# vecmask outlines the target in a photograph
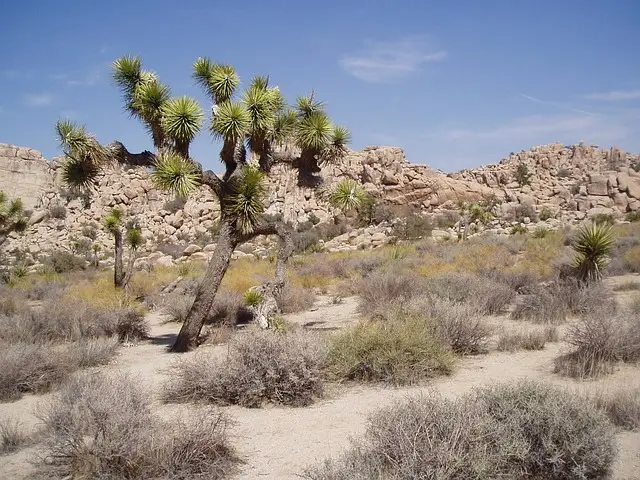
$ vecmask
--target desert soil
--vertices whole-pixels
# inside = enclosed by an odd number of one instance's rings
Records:
[[[508,353],[493,352],[486,355],[462,359],[454,373],[424,385],[402,388],[371,386],[332,387],[325,398],[306,408],[267,407],[260,409],[224,407],[235,420],[233,443],[244,460],[237,479],[295,479],[306,466],[340,454],[349,444],[349,438],[363,433],[367,415],[374,410],[411,394],[435,392],[451,397],[461,395],[479,386],[522,378],[534,379],[553,383],[581,393],[595,390],[616,388],[640,383],[640,369],[624,365],[613,374],[594,381],[580,382],[558,377],[552,373],[553,359],[567,346],[561,343],[549,344],[541,351]],[[179,325],[163,323],[162,315],[150,314],[152,338],[139,344],[122,348],[118,357],[105,369],[126,371],[139,376],[157,394],[167,375],[162,371],[177,357],[166,352],[166,346],[175,338]],[[328,297],[321,297],[312,311],[288,316],[288,321],[319,330],[332,330],[341,328],[357,319],[357,298],[347,298],[335,305]],[[617,435],[619,451],[614,478],[621,480],[640,479],[640,432],[622,432]],[[38,420],[33,413],[39,403],[47,400],[47,396],[27,396],[18,401],[0,405],[0,419],[7,417],[17,418],[27,427],[36,429]],[[36,450],[28,448],[14,454],[0,457],[0,479],[24,479],[34,472],[30,461]],[[187,406],[164,405],[156,400],[158,414],[168,417]],[[218,354],[225,355],[225,346],[200,347],[212,349]],[[494,318],[491,323],[512,322],[506,318]]]

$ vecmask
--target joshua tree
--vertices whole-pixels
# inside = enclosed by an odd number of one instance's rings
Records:
[[[27,225],[27,220],[22,201],[20,198],[9,200],[3,191],[0,191],[0,245],[5,241],[8,234],[13,231],[23,231]]]
[[[128,284],[133,273],[133,264],[135,260],[135,253],[142,244],[143,239],[140,228],[132,221],[127,222],[124,226],[124,236],[123,233],[123,213],[121,209],[117,208],[113,208],[110,213],[104,220],[105,229],[114,237],[114,255],[115,259],[114,268],[114,286],[118,288],[125,288]],[[123,260],[124,242],[130,247],[130,253],[126,273],[124,269]]]
[[[601,281],[602,277],[602,272],[609,262],[614,243],[614,237],[611,224],[594,222],[581,227],[574,238],[571,245],[576,255],[574,261],[574,266],[580,279],[588,283]]]
[[[298,98],[295,110],[289,110],[278,88],[270,86],[268,77],[254,77],[240,98],[234,97],[241,81],[232,66],[214,63],[205,57],[195,61],[193,76],[196,82],[203,87],[213,102],[210,130],[214,137],[222,141],[220,156],[226,170],[221,176],[205,170],[189,156],[189,145],[201,127],[202,113],[196,101],[187,97],[171,98],[168,87],[161,83],[156,75],[143,69],[139,57],[122,57],[113,63],[113,78],[122,90],[126,106],[130,113],[144,123],[152,137],[155,153],[130,154],[119,142],[103,147],[81,127],[67,122],[59,122],[57,130],[67,159],[63,169],[65,181],[70,185],[89,187],[104,164],[111,160],[153,167],[152,179],[158,187],[181,196],[187,196],[201,185],[210,188],[219,199],[221,213],[217,246],[188,315],[173,346],[172,351],[185,351],[196,346],[198,336],[237,246],[259,235],[278,235],[281,245],[276,266],[276,281],[267,288],[265,299],[275,298],[284,285],[286,263],[292,251],[291,228],[283,222],[272,221],[265,217],[264,195],[266,191],[264,176],[274,162],[286,161],[299,169],[301,179],[315,181],[313,176],[324,162],[339,161],[346,153],[349,134],[345,127],[333,127],[321,104],[315,101],[313,95]]]

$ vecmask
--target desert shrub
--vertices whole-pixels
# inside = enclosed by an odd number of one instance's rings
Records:
[[[526,164],[521,162],[518,163],[514,177],[516,181],[519,185],[521,187],[526,185],[530,185],[530,179],[531,175]]]
[[[599,213],[594,215],[591,218],[592,221],[597,224],[614,225],[616,221],[614,214]]]
[[[81,339],[117,336],[121,341],[145,338],[148,332],[148,326],[143,314],[138,310],[126,307],[114,308],[103,308],[92,306],[84,302],[68,299],[48,300],[40,309],[26,310],[13,315],[0,318],[0,339],[6,341],[42,342],[55,341],[76,341]]]
[[[511,317],[516,320],[524,320],[531,321],[535,323],[547,323],[557,325],[565,322],[569,309],[565,299],[557,289],[538,287],[530,294],[521,296],[511,314]]]
[[[296,406],[308,405],[323,393],[323,381],[321,369],[325,356],[325,346],[316,335],[305,331],[295,331],[284,334],[267,331],[253,330],[231,339],[228,355],[222,360],[209,352],[199,352],[193,358],[176,361],[168,370],[169,380],[164,389],[163,396],[166,401],[175,402],[202,401],[214,404],[236,404],[247,407],[260,407],[266,402]]]
[[[613,287],[613,291],[635,291],[640,290],[640,282],[636,281],[628,281],[621,283]]]
[[[529,218],[533,222],[537,221],[538,217],[535,209],[532,205],[528,204],[519,204],[515,209],[515,220],[519,222],[523,222],[525,218]]]
[[[31,442],[31,438],[24,430],[21,424],[15,418],[6,418],[0,421],[0,455],[12,453]]]
[[[222,479],[230,474],[237,459],[227,437],[230,421],[224,414],[214,411],[200,412],[188,423],[181,419],[168,423],[151,413],[151,396],[136,380],[123,375],[92,374],[75,376],[38,414],[44,425],[41,469],[51,476],[58,478],[121,478],[126,479],[173,478],[180,479],[195,478]]]
[[[638,210],[631,212],[627,212],[626,216],[625,217],[627,221],[632,222],[639,222],[640,220],[640,210]]]
[[[510,234],[513,235],[526,235],[528,232],[527,228],[523,225],[522,224],[518,224],[513,226],[510,230]]]
[[[640,387],[636,387],[638,386],[625,389],[607,390],[608,391],[601,390],[596,393],[589,396],[599,409],[603,410],[613,424],[627,430],[635,430],[640,428]]]
[[[557,342],[560,338],[556,327],[552,326],[548,326],[541,330],[531,330],[523,332],[505,332],[500,335],[497,342],[497,350],[513,352],[519,350],[542,350],[547,342]]]
[[[407,384],[441,375],[451,373],[454,361],[452,351],[436,336],[434,323],[416,315],[407,315],[399,311],[397,317],[389,318],[385,321],[361,322],[335,334],[329,340],[329,347],[327,361],[327,371],[332,378],[339,380],[370,382],[384,382],[394,384]]]
[[[389,271],[385,272],[375,273],[360,280],[355,286],[356,292],[360,297],[359,310],[365,315],[375,318],[388,310],[390,306],[407,301],[423,292],[424,290],[424,281],[416,276]]]
[[[630,310],[632,314],[635,314],[640,315],[640,296],[635,296],[632,300],[630,304]]]
[[[423,288],[431,294],[457,304],[466,303],[473,304],[480,315],[492,315],[500,313],[512,302],[516,295],[514,290],[503,283],[473,275],[457,272],[453,272],[428,278]]]
[[[636,315],[622,316],[608,315],[603,311],[596,311],[570,327],[565,340],[568,344],[572,346],[573,350],[560,356],[555,359],[555,372],[560,374],[579,378],[596,376],[611,372],[618,361],[633,362],[640,360],[640,318]]]
[[[538,227],[533,231],[532,236],[532,238],[540,239],[545,238],[552,232],[547,228],[543,227]]]
[[[247,309],[242,295],[234,291],[222,288],[218,291],[208,316],[204,322],[209,325],[218,325],[233,326],[239,323],[246,323],[252,320],[253,315],[249,309]]]
[[[49,214],[51,218],[59,219],[63,219],[66,217],[67,213],[67,209],[63,205],[55,204],[57,205],[52,205],[49,209]]]
[[[567,278],[558,282],[556,287],[558,296],[563,299],[567,306],[569,312],[578,316],[587,314],[597,310],[604,311],[610,314],[617,312],[617,304],[609,289],[600,284],[585,284],[573,278]]]
[[[76,255],[67,251],[59,250],[53,252],[44,258],[42,262],[42,269],[46,272],[58,273],[59,274],[84,269],[86,266],[86,260],[82,257]]]
[[[543,207],[539,217],[541,221],[546,221],[550,219],[555,218],[555,216],[552,210],[548,207]]]
[[[614,433],[607,419],[588,401],[555,388],[530,382],[520,382],[481,389],[457,400],[450,400],[433,395],[408,398],[373,413],[368,419],[364,438],[352,441],[352,447],[341,457],[305,471],[303,477],[314,480],[416,479],[456,480],[461,479],[487,480],[496,478],[599,479],[608,477],[615,457],[616,448]]]
[[[541,280],[539,276],[528,270],[520,270],[516,271],[512,270],[507,271],[495,269],[480,271],[479,273],[482,277],[486,277],[497,282],[505,284],[517,294],[524,294],[531,293],[537,287]]]
[[[476,392],[475,399],[487,412],[492,421],[498,423],[503,429],[504,441],[518,445],[522,450],[512,457],[508,468],[517,478],[524,474],[533,478],[558,479],[583,478],[596,479],[604,478],[608,475],[616,453],[616,446],[614,434],[607,419],[588,401],[555,387],[538,384],[530,381],[519,382],[484,388]]]
[[[417,302],[412,308],[417,308],[422,316],[432,319],[435,323],[435,330],[439,338],[456,353],[462,355],[472,355],[486,353],[488,340],[491,331],[484,323],[475,305],[455,303],[445,299],[434,297]]]
[[[69,361],[63,350],[50,344],[37,344],[22,342],[6,343],[0,341],[0,401],[11,401],[21,398],[24,393],[44,393],[61,383],[75,369]]]
[[[435,217],[435,223],[438,228],[453,228],[460,219],[460,215],[457,211],[451,210],[445,210],[440,214]]]
[[[167,321],[170,322],[183,323],[193,304],[195,297],[191,295],[176,295],[178,296],[173,296],[164,304],[163,309],[167,316]]]
[[[163,209],[168,211],[172,213],[176,213],[177,211],[182,210],[188,201],[187,197],[176,196],[174,199],[168,201],[164,203]]]
[[[278,305],[282,313],[295,313],[309,310],[314,305],[316,298],[316,296],[313,290],[297,286],[287,283],[277,299]]]
[[[429,219],[422,215],[415,213],[399,219],[393,224],[392,234],[399,239],[404,240],[414,240],[414,239],[430,237],[433,227]]]

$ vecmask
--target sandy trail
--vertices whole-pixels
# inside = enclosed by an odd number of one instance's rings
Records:
[[[524,378],[548,381],[580,392],[602,388],[606,389],[624,385],[637,384],[640,379],[638,368],[622,367],[614,374],[593,382],[575,382],[551,374],[553,358],[563,349],[562,344],[548,344],[543,351],[492,354],[462,359],[452,376],[437,379],[427,385],[402,388],[366,386],[340,388],[332,387],[326,398],[309,407],[299,408],[266,407],[262,409],[224,408],[236,421],[233,441],[245,462],[237,478],[246,479],[295,479],[305,467],[331,456],[339,455],[349,444],[349,438],[363,433],[367,414],[408,395],[434,391],[446,396],[459,396],[478,386]],[[118,358],[105,369],[125,371],[141,376],[156,394],[167,377],[163,371],[178,355],[166,353],[166,347],[172,340],[179,329],[179,325],[163,323],[162,316],[154,314],[149,316],[152,338],[135,346],[122,348]],[[327,298],[322,298],[314,311],[288,316],[289,321],[324,330],[340,328],[356,319],[357,300],[349,297],[342,303],[335,305]],[[640,479],[640,432],[625,432],[618,435],[620,450],[614,478],[622,480]],[[18,418],[26,425],[35,425],[37,421],[32,412],[35,406],[47,397],[28,396],[20,401],[0,406],[0,418],[11,416]],[[0,457],[0,478],[25,478],[31,469],[26,462],[32,451],[28,449],[13,455]],[[158,413],[166,417],[188,406],[167,406],[156,402]],[[221,355],[225,354],[226,346],[203,347],[212,349]]]

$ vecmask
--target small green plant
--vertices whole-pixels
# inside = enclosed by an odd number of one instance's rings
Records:
[[[125,231],[123,236],[124,212],[118,207],[112,209],[109,215],[104,219],[103,223],[106,231],[114,237],[114,254],[115,258],[114,269],[114,285],[119,288],[125,288],[128,284],[133,273],[133,266],[137,250],[141,247],[144,242],[140,227],[131,219],[124,226]],[[123,262],[124,242],[130,247],[130,252],[127,271],[125,272]]]
[[[526,164],[521,161],[517,166],[515,174],[515,178],[520,187],[522,187],[526,185],[530,185],[530,178],[531,176],[529,172],[528,168]]]
[[[246,291],[243,295],[244,300],[246,305],[252,307],[256,306],[261,303],[264,299],[263,294],[257,290],[251,289]]]
[[[28,219],[24,210],[23,203],[20,198],[16,198],[9,201],[6,195],[3,191],[0,191],[0,244],[2,243],[7,234],[13,231],[22,231],[27,227]]]
[[[592,221],[597,224],[614,225],[615,223],[615,217],[611,214],[600,213],[593,215],[592,220]]]
[[[550,219],[555,218],[555,216],[553,212],[550,208],[544,206],[540,214],[540,220],[542,221],[546,221]]]
[[[626,215],[626,220],[630,222],[640,222],[640,210],[635,210],[637,211],[629,212]]]
[[[575,257],[573,265],[576,269],[581,280],[588,282],[594,282],[602,280],[602,272],[607,265],[614,245],[614,236],[611,225],[606,223],[594,223],[590,225],[585,225],[579,229],[574,239],[571,246],[575,253]]]
[[[49,213],[51,217],[52,218],[59,219],[63,219],[65,218],[67,214],[67,210],[65,206],[58,204],[54,204],[56,205],[52,205],[49,209]]]
[[[519,225],[515,225],[511,228],[510,233],[513,235],[526,235],[528,232],[527,228],[523,225],[521,224],[517,224]]]
[[[176,272],[178,276],[182,277],[186,277],[193,273],[194,271],[194,267],[192,263],[190,262],[181,262],[176,265]]]
[[[547,237],[551,232],[548,228],[544,227],[537,227],[533,232],[532,237],[536,239],[543,239]]]

